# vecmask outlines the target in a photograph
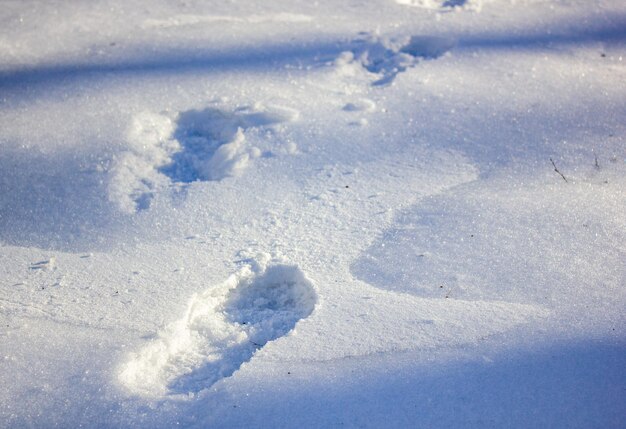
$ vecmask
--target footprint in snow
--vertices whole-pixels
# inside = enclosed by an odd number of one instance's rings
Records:
[[[392,38],[373,36],[366,33],[363,37],[358,39],[353,42],[354,47],[350,50],[342,53],[335,61],[335,65],[340,71],[345,69],[347,75],[351,74],[349,69],[357,65],[378,76],[372,85],[377,86],[386,85],[392,83],[398,74],[403,72],[424,60],[439,58],[453,48],[455,41],[447,37],[424,36],[417,35],[400,38]]]
[[[395,0],[396,3],[403,5],[441,11],[447,11],[463,9],[465,10],[480,11],[482,8],[484,0]]]
[[[313,312],[317,299],[313,285],[296,266],[282,265],[266,266],[261,263],[254,266],[247,266],[227,279],[223,284],[210,288],[201,294],[193,297],[183,318],[173,323],[156,339],[130,358],[123,366],[119,376],[120,382],[133,393],[141,396],[156,397],[167,395],[188,395],[206,389],[218,381],[233,374],[244,363],[252,359],[255,353],[269,342],[289,334],[299,321],[307,317]]]
[[[256,106],[239,108],[232,112],[213,108],[185,111],[173,116],[148,112],[141,113],[134,118],[128,132],[129,147],[116,160],[109,186],[109,198],[124,211],[130,213],[149,208],[151,202],[157,192],[174,184],[185,184],[196,181],[218,181],[230,176],[236,176],[242,173],[253,159],[261,155],[261,150],[246,143],[245,133],[246,129],[270,126],[297,119],[298,113],[290,109],[276,107],[268,108]]]

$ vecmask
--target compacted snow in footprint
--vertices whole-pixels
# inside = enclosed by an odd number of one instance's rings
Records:
[[[312,284],[297,267],[285,265],[271,265],[267,267],[255,264],[254,269],[247,265],[223,283],[193,297],[184,316],[169,326],[154,340],[133,356],[122,367],[119,379],[132,393],[150,397],[178,394],[188,395],[207,389],[216,382],[231,375],[244,363],[251,359],[255,352],[271,341],[288,334],[296,325],[298,321],[310,315],[314,309],[317,298]]]
[[[0,388],[0,427],[239,428],[337,427],[618,428],[626,421],[626,315],[626,137],[624,1],[475,0],[269,1],[39,2],[4,2],[0,12]]]

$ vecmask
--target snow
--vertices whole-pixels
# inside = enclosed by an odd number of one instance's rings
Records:
[[[289,333],[299,321],[312,313],[317,299],[313,286],[295,266],[279,265],[264,266],[266,261],[262,260],[253,268],[246,266],[220,286],[210,288],[198,296],[193,297],[183,318],[170,325],[166,332],[126,363],[120,371],[119,380],[134,394],[156,397],[175,392],[186,395],[204,390],[220,379],[230,376],[245,362],[249,361],[256,351],[271,341]]]
[[[626,312],[626,127],[625,6],[619,0],[355,1],[105,2],[6,1],[0,13],[0,383],[0,427],[613,427],[626,422]]]

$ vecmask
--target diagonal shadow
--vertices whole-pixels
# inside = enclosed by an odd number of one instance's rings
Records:
[[[210,72],[234,70],[252,70],[274,64],[280,64],[300,59],[304,61],[318,57],[331,58],[350,47],[346,42],[324,42],[312,44],[306,43],[295,44],[259,45],[242,48],[238,47],[228,51],[199,49],[149,50],[155,52],[149,56],[139,54],[133,58],[116,59],[106,62],[53,64],[24,67],[12,70],[0,71],[0,90],[18,89],[25,84],[33,85],[85,78],[97,75],[130,75],[146,73],[182,73],[198,71]]]
[[[585,26],[566,28],[548,28],[532,33],[520,34],[486,33],[475,35],[470,35],[459,38],[458,49],[472,48],[493,49],[497,50],[504,49],[534,49],[554,45],[580,45],[599,42],[606,42],[611,43],[626,42],[626,15],[617,18],[616,22],[607,24],[603,23],[592,24]]]
[[[319,65],[345,51],[355,49],[354,43],[343,40],[329,40],[311,43],[306,41],[238,47],[228,50],[182,49],[148,49],[138,46],[137,51],[151,51],[151,55],[140,54],[132,58],[113,59],[109,61],[92,63],[80,63],[50,64],[22,67],[0,71],[0,91],[23,90],[25,86],[48,84],[82,79],[100,75],[131,75],[145,73],[182,73],[198,71],[209,73],[217,71],[242,70],[252,70],[273,65],[278,66],[298,61],[303,65]],[[626,14],[616,17],[610,22],[593,22],[573,23],[569,21],[557,22],[544,28],[516,34],[488,32],[473,35],[455,34],[447,34],[442,36],[458,39],[456,50],[475,49],[537,49],[552,45],[573,45],[600,42],[626,42]]]
[[[556,344],[536,349],[512,349],[491,360],[447,362],[430,361],[427,365],[395,362],[393,356],[380,357],[379,364],[368,364],[368,360],[321,364],[308,375],[307,368],[299,369],[298,364],[290,363],[281,368],[286,374],[288,368],[292,375],[263,380],[255,379],[256,385],[246,387],[245,393],[223,398],[212,409],[210,400],[193,402],[183,415],[201,416],[199,427],[339,427],[505,428],[622,428],[626,412],[626,404],[623,393],[626,388],[626,346],[623,342],[584,340],[567,344]]]

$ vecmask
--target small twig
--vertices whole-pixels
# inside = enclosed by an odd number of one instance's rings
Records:
[[[550,160],[552,164],[554,167],[554,171],[558,173],[563,179],[567,184],[568,182],[568,181],[564,175],[559,171],[555,163],[551,157]]]

